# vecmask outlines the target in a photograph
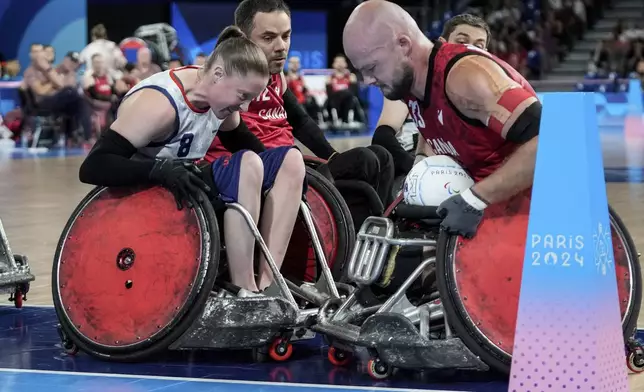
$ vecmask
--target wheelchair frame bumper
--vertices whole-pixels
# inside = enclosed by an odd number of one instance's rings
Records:
[[[284,298],[270,297],[233,298],[210,295],[200,316],[191,325],[183,335],[169,346],[169,350],[204,349],[244,349],[263,346],[277,335],[296,326],[299,312]]]
[[[483,362],[467,348],[460,338],[454,337],[433,340],[422,336],[410,320],[400,313],[376,313],[367,318],[361,327],[322,319],[311,329],[326,335],[334,346],[352,352],[364,362],[375,356],[390,366],[408,369],[457,369],[483,371],[489,370],[489,366]]]

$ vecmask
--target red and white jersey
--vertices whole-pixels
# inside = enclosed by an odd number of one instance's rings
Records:
[[[197,160],[203,158],[216,135],[223,120],[216,117],[213,111],[209,108],[201,109],[194,106],[188,99],[182,83],[174,73],[187,68],[200,68],[192,66],[187,66],[155,74],[143,80],[130,89],[124,98],[126,99],[135,92],[147,88],[151,88],[165,95],[176,111],[175,128],[174,132],[164,140],[155,140],[147,146],[138,149],[137,154],[150,158]]]
[[[536,97],[536,93],[525,79],[515,70],[506,63],[491,54],[476,47],[468,45],[436,42],[429,59],[429,66],[425,90],[425,100],[421,101],[412,95],[407,96],[403,101],[407,104],[410,114],[422,136],[433,149],[436,154],[452,156],[469,172],[476,181],[486,177],[496,170],[519,146],[507,140],[493,128],[498,129],[480,121],[468,118],[461,114],[449,99],[445,91],[445,81],[452,66],[460,59],[469,55],[485,56],[493,60],[504,69],[508,76]],[[497,121],[493,118],[489,121]]]

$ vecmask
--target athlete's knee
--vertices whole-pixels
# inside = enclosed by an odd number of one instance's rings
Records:
[[[380,169],[380,163],[378,157],[374,151],[366,147],[359,147],[348,151],[344,154],[350,154],[354,166],[359,172],[359,178],[355,179],[361,179],[371,183],[375,182],[378,176]]]
[[[301,152],[295,148],[291,148],[285,155],[281,166],[279,171],[284,174],[285,178],[287,178],[289,182],[300,183],[304,180],[306,172],[304,161]]]
[[[262,160],[259,155],[251,151],[245,151],[241,157],[240,174],[240,182],[255,187],[261,187],[264,177],[264,166]]]
[[[387,167],[393,164],[393,159],[392,155],[385,147],[378,145],[371,145],[366,148],[372,151],[376,156],[382,169],[383,167]]]

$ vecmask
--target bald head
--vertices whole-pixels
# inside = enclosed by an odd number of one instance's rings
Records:
[[[345,26],[343,34],[343,44],[345,53],[355,67],[363,76],[366,83],[378,85],[388,99],[396,99],[407,91],[414,78],[411,64],[415,57],[424,57],[420,52],[426,38],[411,15],[399,6],[391,2],[380,0],[367,0],[354,9]]]
[[[389,47],[393,46],[400,35],[405,35],[412,39],[416,39],[422,33],[414,19],[402,8],[398,5],[391,2],[380,0],[369,0],[362,3],[354,9],[345,26],[343,36],[343,42],[345,51],[352,51],[352,49],[367,49],[378,46]]]

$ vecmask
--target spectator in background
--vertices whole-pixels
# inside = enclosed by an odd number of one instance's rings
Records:
[[[637,72],[638,66],[640,63],[644,61],[644,40],[632,41],[632,45],[628,52],[625,64],[624,72],[624,76],[628,76],[632,73]]]
[[[16,78],[20,72],[21,66],[20,68],[20,63],[16,60],[11,60],[4,63],[3,62],[2,69],[2,79],[5,80],[10,80]]]
[[[120,48],[115,42],[108,40],[107,32],[105,26],[100,24],[93,27],[91,31],[91,36],[92,42],[87,45],[80,53],[80,62],[91,68],[91,60],[94,54],[101,54],[110,75],[115,79],[121,78],[120,71],[125,65],[127,61]]]
[[[83,127],[85,141],[89,141],[91,134],[91,126],[89,108],[86,102],[78,92],[77,71],[80,65],[78,53],[74,52],[67,53],[60,65],[54,68],[49,62],[45,52],[41,49],[34,54],[32,64],[25,70],[24,77],[25,87],[32,93],[39,109],[49,112],[53,115],[66,115],[75,120]]]
[[[135,70],[135,65],[131,63],[127,63],[123,70],[121,79],[115,80],[114,90],[116,97],[115,103],[113,106],[112,118],[116,118],[118,107],[120,103],[130,89],[136,85],[140,80],[131,74]]]
[[[589,70],[593,77],[597,77],[604,78],[611,70],[615,69],[614,63],[613,40],[606,39],[598,41],[595,50],[591,54],[591,62]]]
[[[137,52],[137,62],[135,68],[132,72],[132,76],[133,76],[139,80],[145,79],[159,72],[161,72],[161,68],[156,64],[152,62],[152,54],[150,49],[146,47],[141,47]]]
[[[291,56],[288,61],[287,71],[285,75],[288,87],[293,93],[299,103],[303,106],[307,113],[311,118],[316,120],[321,127],[326,127],[321,110],[314,97],[311,95],[306,87],[304,79],[300,74],[300,58],[296,56]]]
[[[453,17],[445,23],[440,39],[443,42],[466,44],[472,45],[487,51],[487,46],[491,39],[491,34],[489,25],[482,18],[469,14],[462,14]]]
[[[336,55],[332,64],[334,72],[329,78],[326,85],[327,95],[327,105],[332,121],[334,127],[355,128],[362,126],[365,122],[357,95],[358,91],[357,77],[349,70],[346,58],[342,55]]]
[[[205,53],[200,53],[196,55],[194,59],[194,65],[201,66],[205,65],[207,58],[207,57]]]
[[[30,91],[34,95],[41,95],[47,93],[49,86],[45,84],[46,80],[45,76],[38,72],[38,62],[42,62],[42,58],[46,58],[42,55],[43,49],[43,45],[39,43],[32,43],[30,46],[30,51],[29,55],[30,59],[30,65],[25,70],[23,77],[23,81],[20,88],[25,91]],[[34,79],[36,79],[40,82],[36,84]],[[34,84],[35,88],[30,86],[30,84]]]
[[[588,19],[587,21],[586,6],[583,0],[574,0],[573,5],[573,11],[575,15],[581,23],[582,31],[585,32],[587,25]]]
[[[527,53],[523,47],[521,47],[517,41],[510,41],[507,52],[502,59],[506,61],[511,67],[518,71],[523,75],[527,75],[527,70],[526,66],[527,60]]]
[[[180,67],[184,66],[183,61],[182,63],[181,59],[176,58],[170,60],[168,65],[169,69],[179,68]]]
[[[91,71],[85,73],[83,80],[83,89],[92,111],[91,116],[93,127],[92,140],[96,139],[102,130],[106,128],[109,124],[109,115],[112,113],[113,105],[116,101],[115,83],[108,71],[105,61],[100,53],[96,53],[92,57]]]
[[[50,45],[44,45],[43,48],[44,53],[45,51],[45,56],[51,64],[54,64],[55,62],[55,49]]]
[[[131,63],[127,63],[123,71],[121,79],[117,80],[115,83],[115,88],[116,94],[119,99],[123,98],[128,91],[137,84],[140,80],[132,74],[135,68],[135,65]]]

